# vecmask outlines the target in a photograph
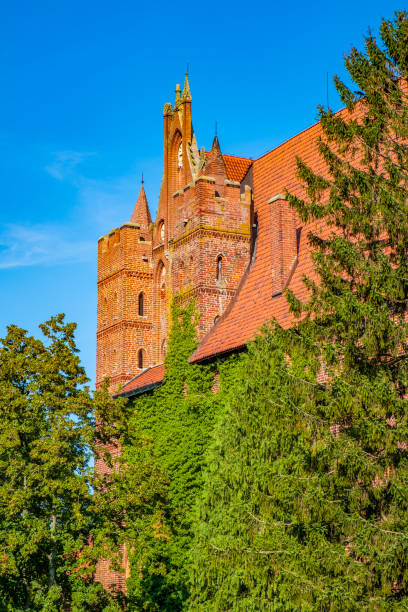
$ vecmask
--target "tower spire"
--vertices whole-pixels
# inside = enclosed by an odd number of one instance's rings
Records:
[[[144,183],[143,174],[142,175],[141,186],[139,194],[131,217],[130,222],[139,225],[141,230],[147,231],[151,222],[151,217],[147,200],[144,187]]]
[[[185,74],[184,87],[182,94],[182,99],[185,100],[190,100],[191,102],[191,95],[188,77],[188,70]]]
[[[224,159],[221,150],[217,135],[215,135],[209,155],[206,164],[206,173],[209,176],[223,176],[227,177],[227,172]]]

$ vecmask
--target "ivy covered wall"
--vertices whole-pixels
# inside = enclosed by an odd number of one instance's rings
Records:
[[[172,327],[165,361],[166,371],[163,385],[132,400],[132,415],[129,425],[127,445],[124,450],[125,461],[131,464],[150,466],[148,478],[145,473],[145,480],[161,491],[145,492],[150,505],[149,519],[139,521],[130,538],[130,577],[127,582],[129,609],[168,610],[175,611],[183,608],[189,596],[190,582],[188,569],[191,544],[193,535],[192,526],[197,498],[202,488],[208,449],[215,423],[223,410],[227,382],[233,371],[239,357],[235,356],[207,365],[188,364],[188,359],[197,347],[196,329],[197,319],[194,302],[183,308],[174,303],[172,307]],[[150,481],[154,473],[155,483]]]

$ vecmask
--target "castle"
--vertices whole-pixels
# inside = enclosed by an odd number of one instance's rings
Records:
[[[109,376],[111,393],[132,396],[147,391],[162,383],[169,327],[169,305],[175,295],[182,304],[194,297],[200,317],[198,331],[199,346],[190,360],[203,362],[242,348],[266,320],[276,317],[282,325],[289,325],[292,320],[283,291],[289,286],[300,295],[304,292],[301,275],[313,273],[305,230],[286,200],[285,189],[302,197],[303,191],[296,176],[296,157],[300,156],[318,171],[322,163],[318,155],[316,140],[322,130],[318,123],[256,160],[223,154],[216,136],[209,152],[199,148],[192,127],[190,86],[186,73],[183,91],[177,84],[175,104],[164,104],[164,167],[156,220],[152,222],[143,183],[130,220],[99,239],[98,251],[97,374],[97,386]]]
[[[177,84],[175,105],[164,104],[164,168],[156,220],[152,222],[143,183],[130,220],[99,239],[98,251],[97,374],[97,387],[109,376],[111,395],[131,397],[146,393],[163,384],[171,299],[175,297],[183,304],[194,298],[199,315],[198,346],[189,362],[206,363],[243,349],[266,322],[275,319],[284,327],[290,326],[294,319],[283,292],[289,287],[299,299],[306,298],[307,290],[303,282],[304,275],[314,278],[308,232],[325,232],[321,222],[303,223],[287,201],[287,191],[301,198],[306,194],[297,174],[297,158],[301,158],[314,171],[323,175],[327,174],[326,166],[319,154],[317,141],[322,134],[321,124],[315,124],[257,159],[222,154],[217,136],[209,152],[199,150],[192,127],[190,87],[186,73],[183,91]],[[115,585],[124,590],[128,570],[127,553],[123,547],[125,574],[119,574],[111,569],[109,560],[99,560],[95,578],[106,586]],[[108,469],[100,457],[94,463],[100,474]],[[112,447],[113,456],[121,451]]]

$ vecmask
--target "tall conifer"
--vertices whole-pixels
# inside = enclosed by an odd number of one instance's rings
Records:
[[[247,379],[231,392],[228,417],[220,430],[203,501],[194,552],[194,587],[191,609],[238,610],[404,610],[408,603],[408,409],[407,401],[408,219],[408,106],[407,87],[408,59],[408,17],[403,11],[381,25],[379,44],[371,34],[366,38],[364,53],[353,49],[345,61],[357,93],[336,78],[335,83],[346,110],[337,114],[320,108],[323,135],[319,147],[328,172],[318,176],[299,159],[299,176],[305,182],[307,198],[288,197],[302,219],[326,229],[309,234],[316,276],[305,280],[311,297],[304,305],[291,294],[287,295],[292,309],[301,317],[298,324],[287,332],[275,327],[252,345],[244,361]]]

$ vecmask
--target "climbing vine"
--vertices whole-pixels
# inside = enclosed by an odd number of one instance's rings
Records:
[[[206,454],[216,418],[222,408],[222,391],[214,393],[213,388],[217,365],[191,365],[187,362],[197,345],[196,329],[198,321],[194,303],[183,307],[174,302],[171,309],[171,328],[165,363],[164,385],[136,398],[133,402],[133,416],[130,421],[128,447],[124,451],[127,462],[141,461],[140,450],[135,452],[137,448],[143,448],[145,466],[147,457],[165,485],[157,505],[153,520],[148,530],[139,529],[134,535],[130,559],[131,575],[128,581],[128,609],[168,610],[173,612],[182,608],[189,595],[188,557],[192,536],[193,508],[203,483],[203,474],[206,464]],[[221,387],[224,369],[221,363]]]

